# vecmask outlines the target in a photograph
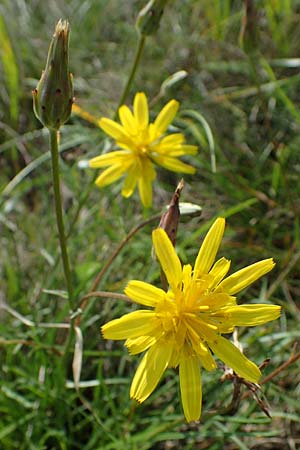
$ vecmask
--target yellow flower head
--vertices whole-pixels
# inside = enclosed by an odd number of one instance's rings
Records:
[[[137,93],[134,99],[133,112],[124,104],[119,109],[120,124],[108,118],[101,118],[99,124],[103,131],[115,139],[118,148],[122,149],[98,156],[89,161],[90,167],[95,168],[107,167],[96,180],[96,184],[101,187],[110,184],[126,174],[122,192],[123,197],[131,197],[137,183],[142,203],[146,207],[150,207],[152,203],[152,183],[156,176],[153,162],[172,171],[191,174],[195,173],[195,168],[179,160],[178,156],[197,153],[197,147],[185,144],[185,139],[183,133],[175,133],[164,136],[165,132],[175,116],[179,106],[179,102],[172,100],[167,103],[158,115],[153,123],[149,123],[149,115],[147,99],[144,93]]]
[[[262,324],[280,317],[280,307],[275,305],[259,304],[251,304],[237,305],[234,295],[271,270],[275,266],[272,259],[263,260],[242,269],[225,278],[230,266],[230,261],[224,258],[214,262],[224,232],[225,222],[224,218],[217,218],[206,236],[196,259],[194,269],[189,265],[182,265],[165,231],[157,228],[153,233],[153,242],[156,253],[169,284],[168,292],[141,281],[130,281],[124,292],[135,302],[151,308],[132,312],[118,319],[113,320],[102,327],[103,336],[108,339],[125,340],[131,354],[146,352],[136,372],[131,385],[130,396],[141,403],[150,395],[157,385],[166,368],[179,366],[179,372],[181,396],[184,413],[188,422],[199,419],[201,414],[202,392],[200,366],[210,371],[217,367],[212,352],[240,376],[251,382],[257,383],[261,374],[259,368],[252,362],[234,345],[221,334],[233,332],[235,326],[253,326]]]

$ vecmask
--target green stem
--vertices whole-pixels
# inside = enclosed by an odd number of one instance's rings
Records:
[[[133,65],[123,92],[117,109],[118,110],[121,105],[123,105],[126,99],[130,89],[136,73],[144,48],[146,37],[141,35],[140,35],[136,52]],[[115,116],[117,113],[116,111]]]
[[[127,82],[122,94],[119,104],[115,113],[115,117],[116,116],[119,108],[125,101],[130,89],[136,73],[143,51],[145,43],[145,36],[140,36],[134,60],[131,71],[128,78]],[[96,176],[94,176],[91,182],[88,186],[86,190],[83,194],[79,202],[78,207],[67,234],[67,238],[72,232],[75,224],[77,220],[81,210],[86,201],[88,197],[92,187],[94,184]]]
[[[59,161],[58,144],[58,130],[49,129],[50,137],[50,145],[52,165],[52,173],[54,193],[55,203],[55,207],[57,226],[62,259],[65,278],[67,287],[69,304],[71,309],[73,309],[74,302],[73,293],[73,288],[72,284],[70,267],[67,249],[66,235],[65,234],[63,216],[62,204],[60,188]]]
[[[138,66],[140,62],[144,47],[145,43],[145,36],[140,35],[136,52],[133,64],[126,85],[124,89],[117,108],[115,115],[116,116],[119,108],[125,101],[130,89],[136,73]],[[67,238],[72,232],[75,224],[77,220],[83,205],[84,205],[88,197],[92,187],[94,184],[96,176],[94,176],[91,182],[88,186],[86,190],[83,194],[79,202],[77,210],[74,217],[67,234]]]

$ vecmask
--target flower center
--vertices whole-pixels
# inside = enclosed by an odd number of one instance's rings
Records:
[[[139,145],[137,148],[137,149],[139,156],[144,157],[145,155],[146,157],[148,153],[148,149],[145,145],[141,144],[143,145]]]
[[[190,305],[186,303],[184,296],[184,292],[178,290],[175,295],[171,290],[166,295],[165,301],[158,304],[156,308],[156,316],[161,322],[162,327],[165,332],[176,333],[180,325],[186,321],[191,314],[197,316],[198,312],[193,310]]]
[[[211,310],[210,306],[208,304],[209,298],[215,294],[210,293],[209,285],[212,279],[207,278],[199,280],[193,280],[189,275],[183,282],[181,286],[174,291],[170,290],[166,294],[164,301],[157,305],[155,310],[157,319],[159,319],[162,327],[165,333],[170,333],[176,336],[180,329],[180,335],[184,329],[185,330],[195,326],[197,322],[199,326],[202,321],[206,322],[209,317]]]

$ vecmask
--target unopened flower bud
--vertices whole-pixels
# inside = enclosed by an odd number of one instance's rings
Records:
[[[175,247],[176,240],[177,230],[180,217],[179,198],[182,190],[184,186],[184,182],[182,178],[176,188],[175,192],[173,196],[166,212],[162,216],[158,227],[164,229],[172,243]]]
[[[71,113],[73,101],[73,91],[72,76],[69,71],[69,25],[68,21],[59,20],[56,26],[54,34],[49,48],[46,67],[36,88],[33,92],[33,105],[35,114],[45,127],[58,130],[69,118]]]
[[[145,36],[150,35],[156,32],[159,26],[160,21],[164,11],[164,9],[168,1],[169,0],[150,0],[147,4],[139,13],[136,21],[136,25],[141,34],[141,35]]]

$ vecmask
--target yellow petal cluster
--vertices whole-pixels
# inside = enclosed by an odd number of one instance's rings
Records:
[[[185,144],[185,139],[182,133],[165,134],[176,114],[180,104],[174,100],[169,101],[160,112],[153,123],[149,123],[149,114],[147,98],[144,93],[140,92],[135,95],[133,107],[133,111],[124,104],[118,110],[121,124],[108,118],[101,118],[99,124],[103,131],[114,139],[118,149],[112,152],[95,157],[88,162],[91,168],[106,168],[97,179],[96,184],[100,187],[107,186],[125,175],[122,191],[123,197],[130,197],[137,186],[143,206],[148,207],[152,206],[152,182],[156,177],[155,164],[172,171],[191,174],[195,174],[195,168],[179,160],[178,157],[185,155],[195,155],[197,151],[197,146]]]
[[[280,314],[280,306],[265,304],[247,304],[237,305],[234,295],[274,268],[273,259],[265,259],[238,271],[227,277],[231,262],[224,258],[214,262],[224,233],[225,223],[224,218],[218,218],[211,227],[203,242],[195,262],[194,269],[189,265],[182,265],[165,231],[159,228],[153,232],[153,243],[156,253],[169,284],[168,292],[141,281],[130,281],[125,290],[126,295],[136,302],[152,309],[137,310],[102,326],[103,336],[108,339],[124,340],[129,352],[133,354],[145,352],[133,379],[129,395],[141,403],[153,392],[167,367],[179,367],[180,390],[184,414],[188,422],[198,420],[201,414],[202,391],[200,366],[210,371],[217,367],[213,355],[219,358],[239,375],[249,381],[257,383],[261,375],[259,368],[252,362],[229,340],[221,335],[232,332],[236,326],[257,326],[276,319]]]

